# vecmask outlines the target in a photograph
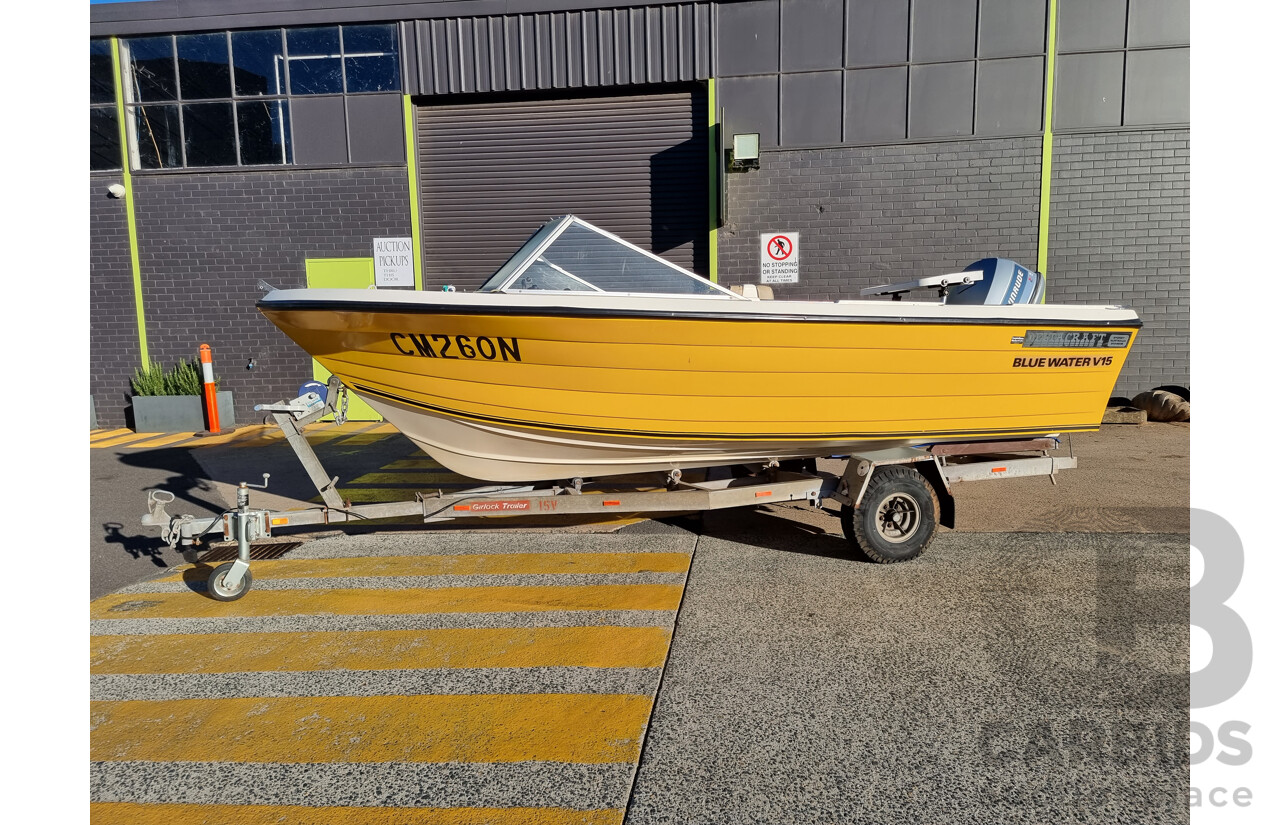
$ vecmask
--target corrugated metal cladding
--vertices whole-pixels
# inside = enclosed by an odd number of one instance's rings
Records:
[[[546,220],[569,212],[700,274],[707,275],[709,166],[705,90],[697,88],[671,93],[479,102],[472,104],[426,105],[417,108],[424,284],[429,290],[450,283],[463,290],[478,287]]]
[[[711,5],[705,2],[622,9],[605,9],[426,20],[416,21],[418,92],[425,95],[687,82],[710,78],[712,46]]]

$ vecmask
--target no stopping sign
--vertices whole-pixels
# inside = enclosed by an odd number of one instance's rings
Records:
[[[761,268],[760,284],[795,283],[799,281],[799,233],[774,232],[761,234],[761,252],[760,256]]]

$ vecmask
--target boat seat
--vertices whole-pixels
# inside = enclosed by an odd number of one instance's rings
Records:
[[[739,285],[733,285],[728,288],[737,294],[750,299],[759,300],[772,300],[774,296],[771,285],[761,285],[750,283]]]

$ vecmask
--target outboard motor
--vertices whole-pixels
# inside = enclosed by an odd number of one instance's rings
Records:
[[[971,264],[964,271],[982,271],[982,279],[970,284],[951,287],[944,300],[948,304],[977,305],[981,304],[992,305],[1035,304],[1042,300],[1045,287],[1045,279],[1041,274],[1030,270],[1009,259],[997,258],[987,258]]]

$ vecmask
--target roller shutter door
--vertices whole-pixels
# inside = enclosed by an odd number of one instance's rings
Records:
[[[674,263],[707,276],[709,167],[705,93],[699,90],[672,93],[546,100],[539,99],[419,106],[417,120],[424,285],[429,290],[451,283],[461,290],[478,288],[545,220],[570,212]]]

